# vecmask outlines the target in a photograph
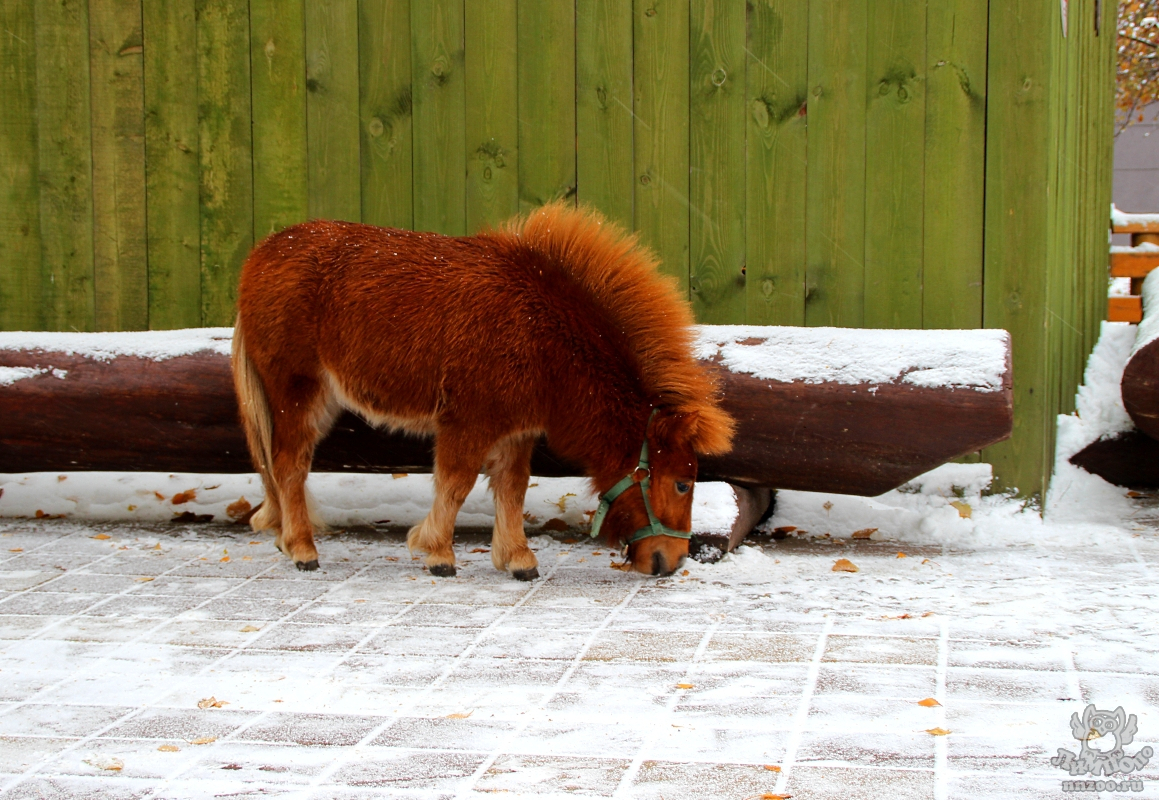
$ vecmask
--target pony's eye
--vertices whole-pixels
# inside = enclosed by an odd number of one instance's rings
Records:
[[[679,494],[684,494],[688,492],[691,488],[691,484],[677,481],[675,485],[676,489]]]

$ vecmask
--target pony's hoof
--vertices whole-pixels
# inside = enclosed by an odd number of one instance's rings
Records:
[[[316,571],[319,567],[319,563],[317,559],[304,562],[302,561],[295,561],[295,565],[299,571]]]
[[[436,577],[450,578],[456,576],[456,567],[452,564],[436,564],[429,567],[430,574]]]
[[[528,569],[513,570],[512,575],[516,580],[525,581],[531,581],[539,578],[538,568],[532,567]]]

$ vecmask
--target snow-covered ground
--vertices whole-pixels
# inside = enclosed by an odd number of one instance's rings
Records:
[[[1088,704],[1136,715],[1138,732],[1126,753],[1159,747],[1159,497],[1134,497],[1064,462],[1086,443],[1128,424],[1117,394],[1117,376],[1134,343],[1134,327],[1108,323],[1079,398],[1079,415],[1060,420],[1059,463],[1045,515],[1009,497],[987,494],[988,466],[951,463],[876,499],[782,491],[775,515],[751,542],[715,564],[689,563],[671,578],[653,579],[615,569],[620,557],[583,535],[584,515],[595,506],[582,481],[534,479],[525,510],[544,578],[527,585],[493,570],[484,533],[492,512],[482,483],[463,509],[456,579],[435,580],[406,551],[400,532],[424,514],[432,490],[425,476],[312,476],[311,487],[333,532],[320,538],[322,570],[299,574],[266,537],[229,522],[261,497],[253,476],[73,473],[0,476],[0,797],[174,797],[247,796],[448,798],[585,796],[631,798],[1060,797],[1069,773],[1050,764],[1060,748],[1079,751],[1069,718]],[[722,485],[697,487],[696,527],[722,533],[731,520],[731,492]],[[1143,797],[1159,797],[1159,756],[1142,770]]]

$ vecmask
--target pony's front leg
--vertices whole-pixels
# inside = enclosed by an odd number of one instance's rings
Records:
[[[497,443],[488,455],[486,467],[494,497],[496,515],[491,551],[493,564],[498,570],[509,571],[518,580],[530,581],[538,577],[538,560],[528,545],[523,526],[524,500],[530,475],[530,461],[535,439],[532,435],[524,433],[511,436]]]
[[[426,553],[425,563],[432,575],[439,577],[453,577],[456,573],[453,540],[454,523],[459,510],[475,483],[482,460],[481,456],[473,457],[471,445],[456,437],[448,436],[440,432],[437,439],[434,473],[435,499],[430,511],[420,524],[410,529],[407,538],[408,549]]]

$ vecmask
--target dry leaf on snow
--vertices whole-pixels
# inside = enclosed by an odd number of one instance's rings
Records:
[[[490,551],[488,548],[478,547],[470,550],[469,553],[489,553]]]
[[[448,719],[467,719],[472,715],[473,711],[466,712],[458,712],[450,714],[445,717]]]
[[[845,572],[856,573],[860,569],[849,560],[844,558],[841,558],[836,561],[831,571],[838,572]]]
[[[91,537],[92,539],[97,540],[107,540],[111,538],[108,534],[99,533]]]
[[[928,729],[924,731],[934,736],[943,736],[947,735],[951,733],[951,731],[938,727],[934,728]]]
[[[896,556],[899,559],[908,557],[906,553],[902,552],[899,551]]]
[[[245,497],[241,496],[238,500],[228,505],[226,509],[226,514],[232,519],[237,519],[244,516],[247,513],[252,510],[251,504],[247,501]]]
[[[175,494],[172,498],[171,503],[174,505],[178,505],[186,503],[196,499],[196,489],[191,489]]]
[[[972,514],[972,507],[963,501],[957,500],[948,503],[957,510],[961,518],[971,518]]]
[[[10,552],[17,553],[23,552],[23,548],[12,548],[8,551]]]
[[[856,531],[852,533],[852,539],[869,539],[879,528],[864,528]]]
[[[252,625],[247,625],[240,629],[240,632],[255,632],[260,630],[260,628]]]
[[[938,701],[933,698],[926,698],[917,702],[918,705],[926,707],[933,707],[942,705]]]
[[[124,766],[124,762],[118,758],[94,754],[88,758],[84,759],[84,763],[88,764],[98,769],[110,771],[121,771]]]
[[[194,745],[203,745],[212,743],[217,740],[217,736],[212,736],[208,737],[204,737],[196,739],[189,741],[189,744]]]
[[[212,696],[211,697],[202,699],[198,701],[197,705],[199,709],[220,708],[229,703],[230,702],[218,700]]]
[[[769,771],[776,772],[781,772],[781,767],[776,765],[764,765],[764,769]]]
[[[150,582],[154,580],[154,578],[149,576],[137,577],[136,580],[138,582]]]
[[[676,685],[678,689],[690,689],[694,688],[694,684],[688,683],[679,683]]]
[[[163,752],[179,752],[180,748],[174,745],[169,744],[165,744],[158,747],[157,750]]]

